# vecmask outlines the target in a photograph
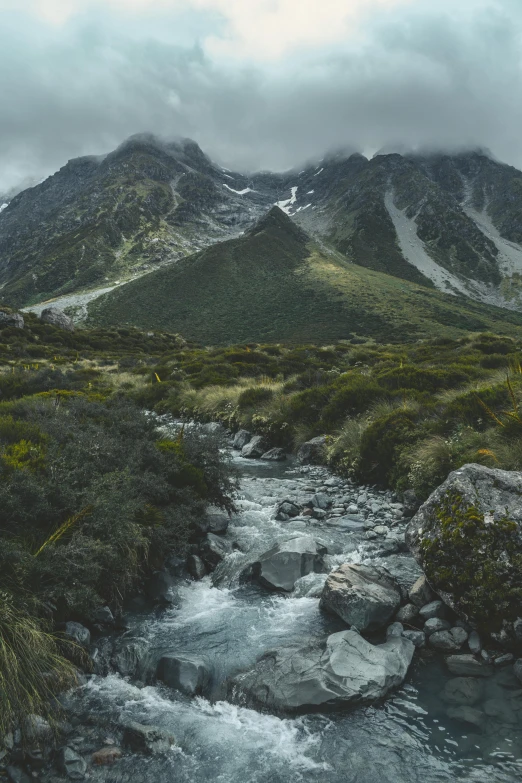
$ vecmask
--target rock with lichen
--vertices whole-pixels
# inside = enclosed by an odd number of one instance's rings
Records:
[[[495,634],[502,633],[505,640],[516,638],[515,629],[522,613],[522,473],[489,468],[476,464],[468,464],[450,474],[447,480],[430,496],[411,521],[407,530],[406,540],[414,556],[423,569],[429,583],[444,602],[477,629]]]

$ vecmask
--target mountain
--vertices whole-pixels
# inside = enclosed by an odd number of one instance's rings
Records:
[[[441,293],[435,290],[346,262],[340,254],[322,249],[278,207],[274,207],[243,236],[212,246],[175,264],[164,267],[98,298],[89,305],[89,323],[106,326],[134,325],[146,329],[159,329],[181,333],[187,339],[209,344],[225,344],[241,342],[323,342],[360,337],[372,337],[382,342],[409,341],[431,336],[457,336],[466,332],[492,330],[508,334],[518,333],[522,324],[522,315]]]
[[[302,169],[281,174],[266,172],[244,175],[216,166],[191,139],[163,142],[150,135],[134,136],[107,156],[73,159],[49,179],[16,195],[0,213],[0,301],[19,307],[75,292],[110,286],[180,260],[213,244],[241,236],[275,203],[324,249],[339,252],[348,262],[431,288],[522,312],[522,173],[479,150],[456,154],[379,154],[370,160],[359,154],[336,153]]]

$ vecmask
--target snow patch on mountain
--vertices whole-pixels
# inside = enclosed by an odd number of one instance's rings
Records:
[[[0,212],[7,208],[8,204],[9,203],[2,203],[4,204],[0,204]]]
[[[297,196],[296,195],[299,186],[295,186],[291,188],[291,198],[287,199],[276,202],[275,205],[278,207],[288,215],[290,215],[292,206],[296,201]]]
[[[248,187],[241,190],[235,190],[225,183],[223,183],[223,186],[232,192],[238,195],[244,195],[250,192],[256,192],[254,190]]]

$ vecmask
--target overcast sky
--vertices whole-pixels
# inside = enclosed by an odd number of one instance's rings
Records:
[[[107,152],[132,133],[149,131],[166,136],[189,136],[222,165],[241,170],[289,168],[333,148],[350,147],[369,153],[388,145],[447,147],[486,146],[503,160],[522,168],[522,0],[0,0],[0,193],[27,177],[41,178],[77,155]]]

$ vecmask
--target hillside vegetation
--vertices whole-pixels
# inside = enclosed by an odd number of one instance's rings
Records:
[[[433,336],[456,337],[470,331],[494,330],[506,334],[516,334],[522,325],[522,315],[444,294],[414,283],[347,263],[341,256],[323,251],[278,208],[274,207],[252,230],[240,238],[215,245],[170,267],[159,270],[101,297],[89,305],[90,323],[104,326],[130,324],[146,329],[161,329],[183,333],[186,338],[208,344],[227,344],[243,341],[325,342],[362,336],[388,342],[406,342]]]

